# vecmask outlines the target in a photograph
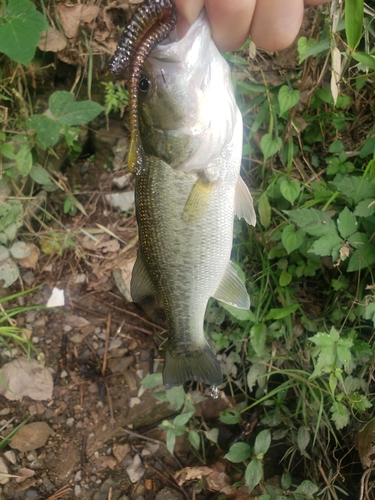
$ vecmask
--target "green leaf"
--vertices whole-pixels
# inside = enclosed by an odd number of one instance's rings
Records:
[[[312,208],[301,208],[290,211],[291,210],[284,211],[293,222],[310,235],[315,236],[321,236],[331,234],[333,230],[337,233],[335,224],[330,216],[325,212]]]
[[[293,225],[289,225],[284,227],[282,231],[281,238],[282,243],[284,247],[288,254],[289,254],[300,247],[304,241],[305,235],[304,231],[300,230],[296,230]]]
[[[259,378],[262,377],[267,371],[267,367],[265,363],[261,362],[254,363],[254,361],[248,372],[247,377],[247,382],[250,393],[252,391],[257,381],[261,380],[263,380]]]
[[[354,203],[358,203],[363,200],[367,198],[373,198],[375,190],[375,180],[364,180],[363,178],[356,176],[347,175],[341,178],[335,179],[330,182],[343,194],[349,198],[353,199]]]
[[[258,323],[253,326],[250,331],[250,342],[256,354],[260,356],[264,353],[263,352],[266,340],[267,328],[264,323]]]
[[[357,223],[356,218],[352,212],[346,207],[345,207],[338,217],[337,224],[338,230],[343,239],[347,239],[350,235],[357,231]]]
[[[363,31],[364,2],[365,0],[345,0],[345,25],[347,41],[349,48],[353,51],[356,49],[362,37]]]
[[[290,487],[292,483],[292,478],[290,472],[286,470],[282,475],[281,478],[281,486],[283,490],[288,490]]]
[[[364,200],[363,200],[357,204],[354,211],[354,215],[362,217],[368,217],[374,214],[375,212],[375,199],[373,198],[368,198]]]
[[[217,444],[218,440],[219,429],[217,428],[213,428],[209,430],[204,432],[206,438],[216,444]]]
[[[293,205],[295,201],[298,197],[300,192],[300,186],[298,182],[298,181],[291,179],[293,180],[283,180],[280,184],[280,191],[283,197]]]
[[[336,254],[344,243],[344,241],[340,238],[335,229],[335,231],[330,234],[325,235],[317,239],[310,248],[307,252],[320,256],[328,256],[332,254],[333,260],[337,260]]]
[[[237,463],[242,462],[246,460],[251,457],[251,449],[250,447],[247,443],[239,442],[232,445],[231,446],[228,453],[224,456],[224,458],[234,463]]]
[[[194,448],[198,450],[199,450],[200,446],[200,437],[198,433],[194,431],[189,431],[188,436],[189,441]]]
[[[300,92],[297,90],[291,90],[286,84],[279,89],[278,98],[279,105],[280,111],[280,117],[288,110],[297,104],[299,100],[300,96]]]
[[[270,309],[267,315],[265,316],[264,321],[271,320],[278,320],[288,316],[295,312],[300,307],[299,304],[294,304],[292,305],[287,307],[281,308],[276,308]]]
[[[174,387],[166,391],[166,397],[169,403],[177,410],[179,410],[182,406],[184,402],[185,398],[185,392],[183,386],[177,386],[179,387]]]
[[[188,422],[195,412],[195,409],[194,411],[190,411],[177,416],[174,418],[173,423],[174,426],[179,427],[184,425]]]
[[[375,137],[370,137],[370,138],[366,140],[360,150],[360,158],[364,158],[369,155],[373,155],[375,151]],[[375,63],[375,59],[374,57],[374,61]]]
[[[44,149],[54,146],[58,142],[60,134],[60,129],[61,125],[54,120],[45,115],[40,114],[36,114],[31,117],[27,120],[26,125],[27,130],[35,130],[37,135],[37,140],[40,145]]]
[[[272,134],[268,134],[263,135],[263,136],[260,143],[261,149],[264,157],[264,161],[265,161],[279,151],[280,151],[282,144],[282,139],[279,137],[273,138]]]
[[[238,410],[234,409],[227,409],[229,410],[224,410],[221,414],[219,418],[220,421],[228,425],[231,425],[238,424],[240,420],[240,414]]]
[[[368,243],[362,246],[358,247],[351,256],[349,262],[347,270],[348,272],[352,272],[357,271],[364,268],[370,268],[375,262],[375,248],[372,244]]]
[[[28,175],[33,165],[33,160],[31,151],[31,147],[25,142],[21,147],[16,156],[17,168],[18,172],[24,177]]]
[[[332,153],[339,153],[343,151],[344,151],[344,145],[342,141],[340,140],[336,140],[332,142],[329,148],[329,152]]]
[[[31,1],[27,0],[9,0],[5,11],[4,22],[0,27],[0,52],[4,53],[11,59],[26,66],[34,57],[37,45],[39,41],[41,32],[48,29],[48,24],[45,17],[39,12]]]
[[[330,47],[330,43],[329,39],[323,39],[322,41],[318,42],[314,39],[307,40],[306,37],[301,37],[298,41],[298,46],[297,46],[299,54],[299,65],[306,59],[311,56],[320,54],[320,53],[328,51]]]
[[[18,279],[19,275],[19,269],[17,265],[13,260],[9,258],[1,262],[0,263],[0,286],[6,288],[10,286]]]
[[[220,306],[227,311],[235,318],[240,321],[247,321],[256,322],[256,318],[254,314],[251,310],[240,309],[236,307],[230,305],[219,301]]]
[[[260,196],[260,197],[258,201],[258,210],[260,217],[260,221],[263,227],[267,230],[270,225],[271,221],[271,206],[269,202],[269,200],[266,194],[265,193]]]
[[[322,347],[328,346],[332,346],[334,344],[335,340],[328,334],[324,332],[319,332],[313,336],[308,339],[316,345]]]
[[[297,441],[298,447],[300,451],[304,451],[309,443],[310,441],[310,430],[305,427],[300,426],[298,430],[297,437]]]
[[[337,429],[339,430],[345,427],[349,422],[350,415],[349,411],[343,403],[335,401],[332,405],[330,410],[332,413],[332,420],[333,420],[335,424]]]
[[[288,271],[284,269],[280,274],[279,279],[279,284],[281,287],[285,287],[289,285],[290,284],[292,280],[292,276]]]
[[[167,430],[166,439],[166,445],[168,450],[172,455],[173,453],[176,440],[176,435],[171,428],[170,430]]]
[[[262,478],[263,474],[263,468],[262,463],[257,459],[253,459],[249,464],[246,469],[245,476],[245,482],[249,489],[249,491],[251,491],[258,485]]]
[[[315,484],[308,480],[305,480],[296,488],[295,493],[305,494],[307,499],[312,499],[314,495],[319,489],[319,487],[315,485]]]
[[[141,382],[141,386],[147,389],[151,389],[163,383],[162,374],[160,373],[155,373],[153,374],[148,374],[146,377],[145,376]]]
[[[32,179],[39,184],[44,185],[54,185],[53,181],[51,179],[49,174],[46,169],[36,165],[33,165],[31,169],[29,174]]]
[[[259,458],[262,458],[263,456],[268,450],[270,446],[271,442],[271,434],[269,429],[265,429],[260,432],[257,436],[255,440],[254,447],[254,454]],[[259,457],[259,455],[262,455],[262,457]]]
[[[337,356],[340,362],[344,365],[348,365],[348,364],[351,360],[352,356],[350,351],[348,348],[341,345],[338,345],[337,348]]]
[[[66,91],[56,91],[49,97],[49,109],[59,123],[70,126],[76,126],[86,124],[92,120],[102,112],[104,108],[98,104],[92,101],[74,101],[74,94]]]

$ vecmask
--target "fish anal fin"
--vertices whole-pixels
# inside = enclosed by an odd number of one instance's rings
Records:
[[[190,222],[195,222],[201,220],[206,212],[210,203],[212,196],[216,183],[206,182],[199,177],[192,188],[184,208],[183,217],[184,220]]]
[[[138,250],[136,261],[133,268],[130,286],[130,293],[133,301],[138,302],[150,295],[154,295],[156,291],[151,279],[150,275],[146,268],[142,256]]]
[[[181,385],[188,381],[193,380],[209,385],[218,386],[222,383],[223,376],[219,363],[210,347],[206,343],[199,351],[185,352],[180,355],[174,355],[171,351],[167,350],[166,352],[163,373],[163,383],[166,389]]]
[[[247,186],[241,176],[239,175],[236,186],[235,201],[235,213],[239,219],[243,218],[249,224],[255,227],[256,221],[256,216],[253,204],[253,200],[250,192]]]
[[[213,296],[216,299],[227,304],[231,305],[240,309],[250,309],[250,299],[244,284],[238,275],[231,262],[229,262],[224,276]]]

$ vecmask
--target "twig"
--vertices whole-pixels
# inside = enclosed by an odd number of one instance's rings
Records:
[[[368,478],[371,474],[371,473],[375,471],[375,466],[371,468],[367,469],[363,474],[361,478],[361,484],[360,495],[359,500],[368,500]],[[365,486],[367,486],[366,489],[366,493],[365,490]]]
[[[327,487],[331,494],[334,500],[339,500],[334,489],[333,490],[332,486],[329,481],[321,464],[321,460],[318,460],[318,467],[321,474],[327,486]]]
[[[121,430],[127,434],[137,438],[157,444],[165,446],[165,443],[159,440],[154,439],[135,432],[122,427],[119,429]]]
[[[53,494],[52,496],[48,497],[48,499],[46,500],[56,500],[63,497],[71,491],[71,487],[68,485],[66,485],[64,486]]]
[[[165,481],[166,481],[181,491],[187,500],[191,500],[189,496],[184,489],[179,486],[176,482],[176,480],[173,481],[169,479],[156,469],[155,469],[148,464],[145,464],[146,468],[147,468],[158,475]],[[164,464],[163,464],[164,466],[166,465]]]
[[[104,378],[107,366],[109,340],[111,323],[111,312],[109,312],[107,317],[107,321],[106,334],[104,351],[102,367],[102,374]]]

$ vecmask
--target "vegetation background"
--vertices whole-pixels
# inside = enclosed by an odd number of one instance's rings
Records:
[[[244,312],[212,301],[207,314],[206,330],[227,369],[225,391],[237,402],[221,414],[219,424],[242,431],[238,441],[230,444],[225,457],[240,474],[238,484],[245,483],[261,500],[304,499],[374,498],[374,364],[375,284],[372,270],[375,262],[375,161],[374,92],[375,52],[374,5],[359,0],[331,1],[330,6],[308,11],[302,33],[295,48],[282,54],[259,53],[249,40],[239,52],[225,55],[233,70],[233,81],[245,124],[243,162],[245,178],[252,189],[259,220],[255,230],[236,221],[233,257],[250,293],[252,309]],[[106,119],[122,117],[128,98],[122,82],[114,82],[107,70],[107,62],[116,45],[119,26],[124,25],[129,14],[129,5],[34,3],[30,0],[4,0],[0,13],[0,164],[0,278],[5,288],[17,287],[21,266],[36,267],[41,254],[61,256],[79,246],[79,234],[67,230],[67,217],[86,213],[80,198],[80,185],[70,185],[68,172],[83,157],[93,162],[92,151],[87,152],[88,123],[103,113]],[[203,463],[208,440],[217,442],[218,427],[195,416],[191,400],[180,389],[169,392],[157,390],[154,397],[172,402],[182,414],[163,423],[169,451],[173,453],[176,437],[186,433],[195,452]],[[3,342],[12,342],[17,332],[5,326],[0,332]],[[151,375],[143,381],[146,389],[160,385],[160,375]],[[279,481],[272,482],[267,463],[281,471]],[[51,203],[51,197],[60,200],[58,211]],[[11,313],[3,310],[4,324]]]

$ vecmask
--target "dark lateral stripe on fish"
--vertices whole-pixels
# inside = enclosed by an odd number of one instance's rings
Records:
[[[119,76],[126,70],[135,54],[139,45],[148,35],[149,30],[156,24],[158,29],[153,34],[152,46],[150,51],[159,43],[165,39],[176,24],[177,20],[177,10],[174,4],[171,0],[147,0],[141,4],[132,17],[129,24],[123,33],[118,46],[109,64],[109,69],[114,75]]]

